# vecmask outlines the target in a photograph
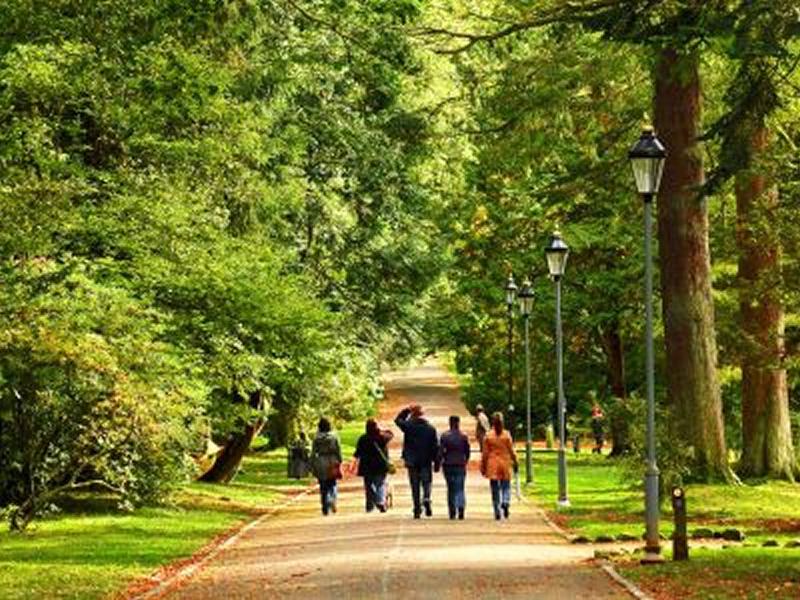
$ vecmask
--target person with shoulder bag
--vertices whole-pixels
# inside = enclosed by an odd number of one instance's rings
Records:
[[[366,512],[371,512],[375,507],[381,512],[386,512],[386,475],[394,472],[394,467],[389,458],[388,443],[393,437],[393,433],[388,430],[382,430],[375,419],[370,418],[366,422],[366,432],[358,439],[354,456],[358,461],[357,474],[363,478],[364,482]]]
[[[337,509],[336,505],[337,493],[337,480],[342,478],[341,464],[342,460],[341,450],[338,438],[331,430],[331,425],[329,420],[324,417],[319,420],[317,433],[312,444],[311,461],[312,471],[319,483],[321,502],[322,514],[327,515],[331,512],[335,513]]]

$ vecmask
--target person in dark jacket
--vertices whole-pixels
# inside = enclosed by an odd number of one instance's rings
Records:
[[[338,438],[331,430],[331,425],[329,420],[323,417],[319,420],[317,433],[312,443],[311,462],[312,470],[319,483],[322,513],[327,516],[329,512],[336,512],[337,480],[341,474],[342,455]]]
[[[354,456],[358,459],[358,469],[357,474],[364,478],[364,483],[366,507],[366,512],[371,512],[376,506],[380,512],[386,512],[385,487],[386,476],[389,470],[389,462],[388,443],[393,437],[393,433],[388,430],[382,430],[374,419],[370,418],[366,422],[366,432],[358,439]]]
[[[413,501],[413,514],[415,519],[420,518],[423,508],[427,517],[432,517],[431,498],[432,469],[438,471],[439,465],[437,431],[423,416],[423,411],[421,406],[417,404],[412,404],[400,412],[395,419],[395,423],[404,434],[402,455],[408,472]]]
[[[454,415],[449,418],[450,429],[441,436],[439,446],[440,461],[447,486],[449,518],[454,520],[457,514],[459,519],[464,519],[465,507],[465,487],[466,467],[470,457],[470,447],[468,437],[460,431],[460,416]]]

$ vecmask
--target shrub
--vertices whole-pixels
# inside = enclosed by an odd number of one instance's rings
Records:
[[[12,528],[22,528],[66,491],[81,488],[103,488],[117,493],[122,503],[131,504],[158,497],[179,473],[186,473],[185,450],[194,440],[194,408],[203,394],[186,374],[186,366],[176,359],[167,344],[157,341],[159,315],[140,307],[123,290],[99,285],[74,265],[67,267],[45,264],[15,271],[26,275],[9,285],[0,299],[9,311],[0,332],[0,508],[5,507]],[[41,278],[47,278],[47,292],[36,296],[26,293],[41,283]]]

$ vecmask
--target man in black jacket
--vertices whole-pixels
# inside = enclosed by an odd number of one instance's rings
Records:
[[[427,517],[432,516],[431,503],[431,492],[432,470],[439,471],[439,462],[437,433],[435,429],[423,416],[423,411],[421,406],[417,404],[411,404],[397,415],[395,422],[404,435],[402,456],[408,471],[414,507],[414,518],[419,519],[423,508]]]

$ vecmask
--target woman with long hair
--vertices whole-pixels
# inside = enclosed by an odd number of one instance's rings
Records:
[[[340,445],[337,436],[332,432],[330,421],[322,416],[319,420],[317,433],[312,443],[311,462],[312,471],[319,483],[321,502],[322,514],[327,515],[331,512],[336,513],[337,479],[341,478],[341,468],[342,458]]]
[[[503,415],[499,412],[495,412],[492,417],[492,426],[484,440],[481,468],[481,472],[490,482],[495,519],[499,520],[503,517],[508,518],[510,505],[512,472],[516,472],[518,468],[517,460],[511,436],[508,431],[504,429]]]
[[[377,507],[380,512],[386,512],[386,492],[385,488],[386,478],[391,468],[388,450],[388,443],[393,437],[393,432],[381,429],[375,419],[370,418],[366,422],[365,433],[358,439],[354,456],[358,459],[358,467],[357,474],[364,478],[365,502],[366,512],[370,512]]]

